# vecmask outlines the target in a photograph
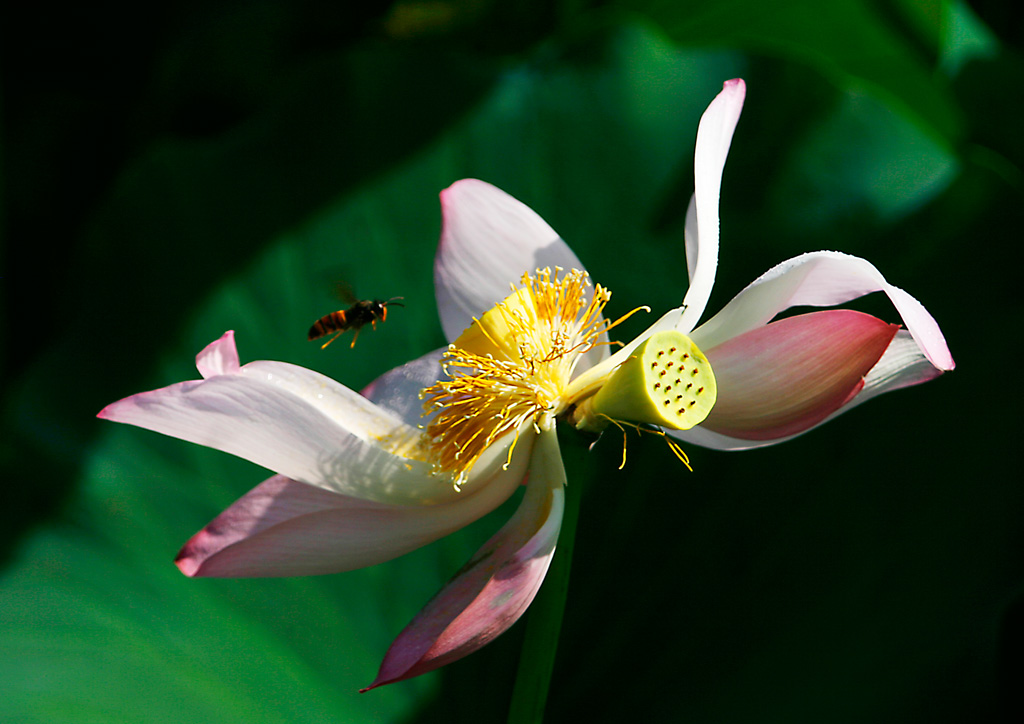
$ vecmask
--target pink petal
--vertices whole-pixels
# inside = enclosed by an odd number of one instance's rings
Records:
[[[700,427],[685,431],[666,431],[687,443],[717,450],[733,451],[757,448],[784,442],[827,422],[839,415],[880,394],[929,381],[940,375],[942,371],[934,367],[924,356],[908,332],[900,329],[882,357],[865,378],[863,388],[847,403],[815,425],[795,435],[765,440],[754,440],[728,436]]]
[[[701,427],[736,438],[762,440],[781,438],[799,433],[823,420],[850,400],[862,387],[864,378],[883,355],[899,328],[869,315],[849,310],[831,310],[786,318],[748,332],[705,351],[714,371],[718,387],[718,401]]]
[[[467,490],[453,503],[430,506],[396,506],[354,498],[300,483],[279,475],[269,478],[233,504],[187,542],[175,562],[186,576],[255,577],[314,575],[344,571],[373,565],[405,554],[473,522],[502,503],[517,489],[525,472],[530,444],[528,440],[522,454],[516,455],[510,468],[472,491]]]
[[[476,179],[463,179],[441,192],[443,227],[434,269],[435,289],[443,329],[449,341],[453,341],[472,321],[510,293],[510,284],[517,284],[524,273],[532,273],[538,268],[559,266],[565,269],[584,269],[576,255],[549,225],[527,206],[496,187]]]
[[[719,237],[719,202],[722,174],[735,128],[738,122],[745,96],[745,83],[740,79],[725,81],[723,89],[704,112],[699,125],[695,149],[695,193],[687,214],[686,231],[686,246],[690,285],[684,300],[685,309],[680,328],[686,333],[693,328],[703,313],[714,283],[718,259]]]
[[[421,611],[392,644],[373,683],[363,691],[419,675],[459,659],[480,648],[508,629],[523,613],[532,601],[544,578],[554,551],[563,512],[565,475],[555,434],[551,431],[541,434],[536,445],[525,496],[513,518],[475,554],[471,560]]]
[[[228,330],[222,337],[208,345],[197,355],[196,364],[198,370],[203,378],[207,378],[217,375],[238,373],[240,366],[239,358],[234,339],[234,331]]]
[[[824,306],[839,304],[872,292],[883,291],[888,295],[923,353],[935,367],[941,370],[952,370],[955,366],[943,336],[936,322],[922,305],[903,290],[889,284],[875,267],[864,259],[836,252],[823,251],[801,255],[778,265],[753,282],[711,319],[692,333],[691,337],[704,351],[731,338],[765,324],[780,312],[790,307],[799,305]]]

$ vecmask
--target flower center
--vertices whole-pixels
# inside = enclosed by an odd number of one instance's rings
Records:
[[[531,421],[536,428],[548,428],[567,405],[563,395],[581,356],[599,344],[606,344],[604,333],[618,322],[610,323],[601,314],[612,293],[598,284],[590,295],[588,273],[572,269],[559,278],[560,268],[537,270],[535,275],[523,274],[520,286],[471,325],[443,354],[441,364],[448,378],[421,391],[426,416],[432,416],[426,428],[434,469],[454,474],[456,488],[463,484],[471,467],[490,445],[506,434],[515,433],[508,455],[510,460],[521,427]]]

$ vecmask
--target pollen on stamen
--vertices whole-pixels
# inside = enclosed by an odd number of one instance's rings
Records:
[[[524,275],[510,295],[478,319],[442,355],[441,366],[448,377],[421,391],[425,415],[433,415],[424,434],[429,442],[431,461],[436,472],[451,474],[456,488],[464,484],[473,465],[490,446],[505,435],[512,435],[505,465],[507,469],[520,433],[531,420],[536,428],[539,415],[555,415],[565,403],[562,398],[580,356],[604,342],[604,334],[634,312],[612,322],[603,318],[602,310],[610,298],[610,292],[598,284],[590,295],[588,274],[572,269],[560,277],[561,269],[547,269]]]

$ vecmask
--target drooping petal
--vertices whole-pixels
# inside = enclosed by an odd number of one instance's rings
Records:
[[[417,676],[459,659],[480,648],[508,629],[522,614],[532,601],[544,578],[554,551],[563,512],[565,475],[555,433],[551,430],[540,434],[530,466],[526,493],[514,517],[475,554],[469,563],[426,605],[389,648],[376,679],[365,691],[381,685]]]
[[[666,431],[672,435],[688,443],[716,450],[735,451],[757,448],[784,442],[828,422],[835,417],[880,394],[929,381],[942,374],[942,371],[933,366],[921,352],[917,344],[908,332],[900,329],[879,361],[865,377],[862,389],[849,401],[823,420],[800,433],[779,438],[763,440],[744,439],[725,435],[699,426],[687,431]]]
[[[752,283],[731,300],[719,313],[693,332],[691,337],[704,351],[729,339],[762,325],[787,308],[800,305],[825,306],[840,304],[872,292],[883,291],[888,295],[922,352],[938,370],[952,370],[955,365],[942,334],[935,320],[919,302],[903,290],[889,284],[878,270],[866,260],[837,252],[821,251],[801,255],[777,265]]]
[[[443,476],[432,476],[428,463],[393,454],[414,442],[419,432],[346,387],[311,370],[276,362],[253,362],[231,374],[215,375],[207,379],[180,383],[113,402],[98,414],[102,418],[127,423],[234,454],[292,479],[354,497],[389,503],[433,503],[448,500],[457,494]],[[198,361],[208,371],[216,369],[206,348]],[[228,347],[219,347],[218,355],[230,360]]]
[[[760,440],[784,438],[802,432],[823,420],[850,400],[864,385],[863,379],[882,357],[899,328],[871,316],[851,310],[830,310],[786,318],[755,329],[705,351],[714,371],[718,389],[718,400],[701,427],[736,438]]]
[[[923,383],[938,377],[943,371],[935,367],[923,354],[909,332],[900,330],[881,358],[865,378],[863,388],[852,401],[840,411],[849,409],[883,393]]]
[[[398,506],[350,497],[279,476],[268,479],[234,503],[186,543],[175,561],[187,576],[236,577],[294,576],[333,573],[369,566],[400,556],[446,535],[478,519],[505,501],[518,487],[525,473],[532,441],[521,441],[507,470],[499,468],[486,484],[470,487],[450,503],[425,506]]]
[[[517,284],[523,274],[544,267],[585,270],[580,261],[568,246],[542,218],[523,203],[488,183],[474,179],[463,179],[441,192],[443,227],[434,269],[435,291],[443,329],[449,341],[454,341],[473,320],[509,294],[511,284]]]
[[[235,343],[233,330],[228,330],[223,336],[206,346],[197,356],[196,360],[197,368],[203,378],[208,378],[216,375],[237,373],[241,367]]]
[[[411,426],[417,426],[424,423],[422,415],[424,408],[418,393],[439,380],[446,378],[440,365],[440,358],[447,348],[440,348],[381,375],[362,390],[361,394],[376,405],[388,411]]]
[[[694,327],[704,311],[714,283],[717,266],[719,241],[719,200],[722,175],[728,152],[745,97],[745,85],[742,79],[734,79],[725,82],[723,89],[704,113],[699,124],[695,148],[695,193],[688,210],[685,230],[687,259],[690,284],[684,299],[684,310],[679,329],[687,334]]]

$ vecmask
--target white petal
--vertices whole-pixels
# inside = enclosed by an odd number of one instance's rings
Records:
[[[686,334],[694,327],[704,311],[714,283],[718,257],[719,235],[719,199],[722,174],[735,128],[739,118],[745,96],[745,84],[740,78],[725,82],[723,89],[704,112],[699,125],[695,149],[695,194],[687,214],[686,233],[687,260],[690,277],[690,286],[684,299],[684,312],[679,329]]]
[[[449,341],[453,341],[477,317],[510,294],[510,285],[518,284],[522,275],[544,267],[585,270],[580,261],[568,246],[544,220],[527,206],[496,187],[476,179],[465,179],[457,182],[441,193],[443,228],[434,268],[435,290],[443,329]]]
[[[444,347],[430,352],[419,358],[394,369],[380,376],[362,390],[361,394],[376,405],[385,409],[409,425],[414,427],[423,423],[423,405],[419,395],[420,391],[441,379],[446,379],[440,364],[440,357],[448,348]]]
[[[937,323],[922,305],[903,290],[889,284],[878,270],[866,260],[837,252],[822,251],[805,254],[781,263],[757,279],[729,302],[719,313],[692,333],[691,338],[703,349],[709,349],[735,336],[768,322],[781,311],[793,306],[826,306],[840,304],[872,292],[883,291],[888,295],[923,353],[937,369],[953,370],[954,363]]]

